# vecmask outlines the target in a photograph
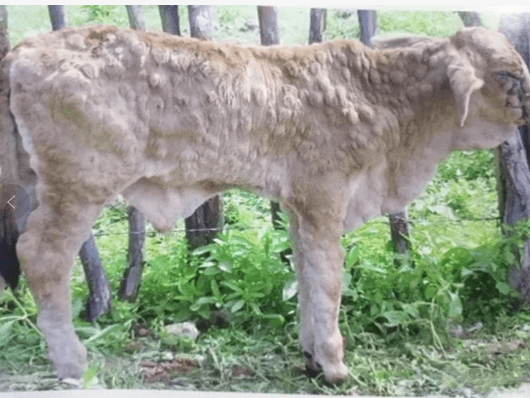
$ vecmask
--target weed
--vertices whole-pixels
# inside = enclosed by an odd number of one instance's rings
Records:
[[[89,21],[99,22],[110,19],[115,12],[118,6],[114,5],[84,5],[83,10],[88,16]]]
[[[88,19],[88,22],[103,24],[121,25],[125,22],[124,7],[115,5],[83,5],[82,10],[86,15]]]

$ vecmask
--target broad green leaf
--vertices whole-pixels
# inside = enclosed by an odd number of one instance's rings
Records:
[[[264,314],[263,317],[266,321],[269,326],[274,327],[279,327],[283,326],[285,322],[285,318],[282,315],[278,314]]]
[[[296,278],[292,278],[286,282],[283,288],[282,297],[284,301],[287,301],[293,297],[297,294],[297,280]]]
[[[222,300],[222,296],[218,285],[216,280],[212,278],[211,283],[211,287],[213,294],[216,298],[218,300]]]
[[[448,292],[450,296],[449,311],[449,318],[454,319],[460,317],[462,314],[462,304],[459,296],[458,293],[456,293]]]
[[[414,304],[402,304],[403,310],[408,314],[414,318],[416,318],[419,316],[419,312],[418,308],[417,303],[412,303]]]
[[[497,290],[502,294],[504,295],[508,295],[513,290],[507,283],[501,282],[497,282],[496,285]]]
[[[222,281],[221,284],[228,287],[234,291],[240,294],[243,294],[243,290],[239,287],[234,284],[233,282],[229,281]]]
[[[454,263],[462,265],[468,265],[472,260],[472,256],[469,250],[465,248],[461,247],[456,247],[451,249],[450,249],[444,253],[442,257],[441,264]]]
[[[94,367],[89,367],[85,372],[83,376],[82,381],[83,388],[86,388],[94,384],[97,384],[98,378],[97,380],[96,374],[99,372],[98,368]]]
[[[181,322],[189,320],[192,316],[192,311],[187,307],[183,307],[179,310],[174,314],[173,313],[173,318],[175,322]]]
[[[10,320],[12,321],[5,322],[0,325],[0,347],[4,346],[5,345],[14,337],[11,333],[12,327],[15,322],[15,320]]]
[[[195,303],[190,306],[190,310],[195,311],[196,311],[205,304],[211,304],[215,303],[216,299],[213,297],[200,297]]]
[[[350,290],[350,286],[352,279],[352,275],[348,272],[344,271],[342,274],[342,294],[343,294]]]
[[[204,275],[210,276],[215,275],[220,273],[220,271],[218,268],[214,267],[208,267],[210,268],[205,268],[202,272],[203,276]]]
[[[347,254],[345,258],[345,263],[347,267],[349,267],[357,263],[359,259],[359,251],[356,246],[354,249],[350,250]]]
[[[193,250],[192,254],[197,256],[200,255],[210,252],[212,249],[211,245],[205,245],[207,246],[202,246]]]
[[[256,315],[260,316],[264,315],[263,314],[259,307],[256,303],[252,302],[251,301],[250,306]]]
[[[206,306],[202,306],[197,313],[203,318],[206,319],[210,319],[211,317],[211,311],[210,307]]]
[[[393,310],[395,311],[386,311],[381,315],[387,319],[387,325],[390,326],[396,326],[400,325],[409,321],[409,317],[408,314],[402,311],[397,311]]]
[[[244,300],[238,300],[233,304],[231,308],[231,312],[234,313],[242,309],[245,303]]]
[[[123,330],[123,325],[121,324],[114,324],[105,328],[85,341],[84,343],[87,344],[97,340],[109,334]]]
[[[232,264],[227,261],[223,261],[219,263],[219,269],[224,272],[228,272],[232,271],[233,266],[232,265]]]
[[[430,300],[436,295],[438,291],[438,287],[436,285],[430,284],[429,284],[425,290],[425,298],[426,300]]]

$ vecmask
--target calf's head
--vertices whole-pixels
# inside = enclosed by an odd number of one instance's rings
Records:
[[[473,116],[503,126],[511,127],[515,129],[517,125],[530,123],[529,109],[530,103],[530,76],[526,65],[523,59],[504,35],[482,28],[469,28],[462,30],[450,38],[449,44],[447,48],[447,73],[454,96],[460,127],[464,127],[468,119]]]

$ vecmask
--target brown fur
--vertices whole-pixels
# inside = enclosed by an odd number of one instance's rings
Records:
[[[301,312],[301,343],[311,369],[322,368],[329,382],[347,376],[337,318],[341,292],[342,251],[339,244],[340,233],[357,227],[370,217],[402,208],[422,190],[438,163],[453,150],[492,147],[503,141],[526,116],[524,92],[511,88],[519,78],[525,91],[530,92],[530,76],[521,58],[502,35],[480,28],[465,30],[448,39],[397,40],[377,43],[383,49],[373,50],[351,40],[296,47],[245,47],[107,27],[69,28],[27,39],[10,53],[2,65],[0,111],[5,122],[0,135],[1,160],[3,182],[32,181],[39,205],[31,214],[16,249],[32,291],[40,305],[39,325],[47,336],[51,357],[61,379],[80,379],[86,356],[71,327],[68,288],[69,271],[75,256],[103,205],[120,192],[161,230],[167,230],[215,193],[236,186],[280,200],[291,215],[291,231],[298,277]],[[17,132],[9,123],[12,112],[24,147],[18,146],[18,159],[14,154]]]

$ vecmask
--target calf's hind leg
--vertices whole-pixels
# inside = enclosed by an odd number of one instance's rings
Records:
[[[74,216],[70,210],[68,215],[58,213],[42,203],[30,214],[26,226],[26,231],[21,235],[17,245],[17,253],[31,291],[39,307],[38,326],[44,333],[48,344],[49,354],[60,379],[68,383],[79,384],[86,365],[86,351],[77,338],[71,319],[70,293],[69,289],[70,273],[75,258],[82,244],[89,234],[91,227],[101,207],[93,206],[78,208]]]

